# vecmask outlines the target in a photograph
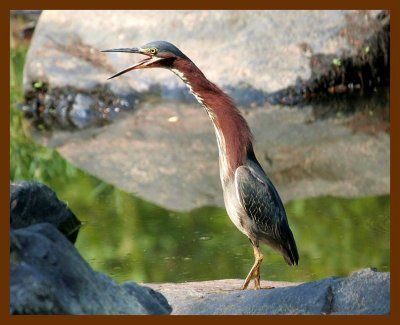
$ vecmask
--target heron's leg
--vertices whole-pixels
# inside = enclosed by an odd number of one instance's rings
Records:
[[[255,261],[249,273],[246,278],[244,283],[242,287],[243,290],[246,289],[251,279],[254,279],[255,283],[255,289],[260,289],[260,267],[261,263],[263,260],[263,256],[260,249],[259,248],[258,242],[254,243],[252,242],[253,249],[254,251]]]
[[[261,261],[256,269],[255,268],[254,275],[254,279],[253,277],[254,281],[255,289],[259,289],[261,288],[260,283],[260,271]]]

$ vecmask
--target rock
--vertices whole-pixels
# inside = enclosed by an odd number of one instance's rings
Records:
[[[88,264],[84,261],[75,248],[58,230],[48,223],[43,223],[11,231],[11,267],[10,314],[166,314],[170,313],[171,309],[164,297],[149,288],[130,283],[119,285],[107,276],[93,271]]]
[[[183,309],[189,308],[206,297],[211,295],[222,296],[233,292],[240,293],[245,291],[238,290],[243,284],[243,280],[229,279],[225,279],[223,280],[192,282],[178,283],[153,283],[143,284],[152,288],[158,292],[162,292],[164,296],[168,299],[169,304],[173,307],[173,314],[181,314]],[[269,281],[261,280],[261,287],[264,288],[268,287],[281,288],[298,285],[300,283],[287,282]]]
[[[331,314],[389,314],[390,310],[390,277],[389,273],[376,272],[376,270],[370,268],[354,272],[350,277],[342,279],[341,281],[336,281],[332,288]]]
[[[329,278],[308,283],[298,284],[279,283],[262,281],[261,287],[274,286],[274,289],[251,290],[239,290],[243,280],[223,280],[194,283],[170,284],[150,284],[150,286],[164,294],[173,308],[173,314],[219,314],[242,314],[246,315],[267,314],[380,314],[389,314],[390,308],[389,273],[381,273],[368,268],[355,273],[346,278]]]
[[[99,84],[103,84],[110,74],[130,65],[138,59],[131,55],[99,53],[101,49],[140,46],[155,40],[170,40],[192,59],[211,80],[224,87],[242,104],[264,99],[263,94],[275,92],[294,85],[301,79],[318,78],[325,66],[313,70],[312,59],[321,55],[328,58],[328,67],[332,66],[332,59],[338,67],[342,57],[358,54],[362,44],[380,30],[385,23],[381,11],[204,11],[174,11],[170,13],[163,11],[73,11],[44,11],[41,15],[27,59],[24,80],[25,90],[32,90],[32,84],[38,80],[46,81],[52,89],[70,86],[88,90]],[[123,77],[114,81],[111,87],[119,89],[133,89],[140,92],[156,92],[165,98],[174,98],[180,100],[187,98],[187,92],[180,80],[166,71],[146,72],[130,77]],[[234,42],[230,41],[231,35],[235,35]],[[163,28],[159,28],[159,21],[163,22]]]
[[[59,200],[55,192],[45,185],[39,183],[27,181],[11,183],[10,190],[10,224],[12,229],[17,229],[27,227],[39,223],[45,222],[50,223],[54,226],[62,233],[74,244],[77,237],[81,223],[65,203]]]

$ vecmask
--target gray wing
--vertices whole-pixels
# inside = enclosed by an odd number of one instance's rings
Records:
[[[247,213],[248,217],[252,219],[256,227],[255,232],[259,235],[264,236],[268,239],[274,241],[280,248],[286,260],[289,264],[297,264],[298,258],[297,248],[291,231],[289,227],[284,207],[278,193],[272,183],[261,169],[257,167],[253,168],[249,166],[240,166],[235,173],[235,183],[240,202]]]

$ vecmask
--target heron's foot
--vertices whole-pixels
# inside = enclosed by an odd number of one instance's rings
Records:
[[[245,281],[244,285],[242,286],[242,290],[245,290],[248,286],[252,278],[254,280],[255,288],[254,288],[255,290],[264,289],[273,289],[276,287],[270,286],[261,287],[260,278],[260,265],[259,265],[253,270],[253,274],[249,274]]]
[[[260,283],[260,267],[263,260],[263,256],[258,246],[253,244],[254,254],[255,258],[255,262],[246,278],[241,290],[245,290],[248,286],[252,278],[253,280],[254,278],[255,285],[255,289],[257,290],[261,288]]]
[[[248,289],[247,288],[249,283],[247,283],[246,280],[241,289],[242,290]]]
[[[256,290],[264,289],[266,290],[273,289],[276,287],[272,286],[267,286],[261,287],[260,282],[256,282],[256,279],[254,279],[255,281],[255,287],[254,289]],[[247,284],[245,280],[245,282],[242,287],[241,290],[243,290],[247,289],[248,285],[250,282],[249,280]]]
[[[260,263],[256,263],[252,268],[246,278],[244,283],[242,287],[242,290],[248,289],[247,288],[251,280],[254,279],[255,287],[256,290],[261,289],[260,282]]]

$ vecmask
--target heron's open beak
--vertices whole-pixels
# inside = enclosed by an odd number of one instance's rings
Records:
[[[100,52],[115,52],[132,53],[136,53],[143,54],[147,56],[148,57],[131,66],[119,72],[108,78],[108,80],[114,78],[132,70],[138,69],[149,68],[153,64],[156,62],[163,60],[165,58],[161,58],[154,56],[152,56],[146,53],[143,53],[140,49],[136,48],[118,48],[120,49],[115,49],[103,50]]]

